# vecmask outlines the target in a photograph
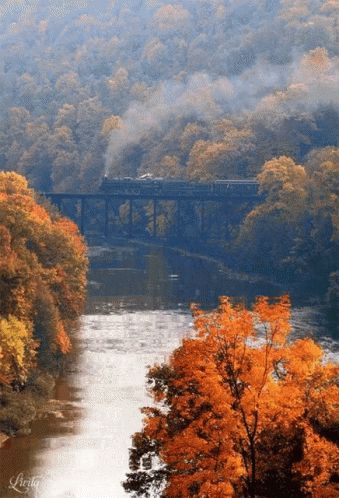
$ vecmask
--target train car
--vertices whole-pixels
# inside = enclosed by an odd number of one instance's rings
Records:
[[[227,180],[216,180],[213,184],[213,191],[215,194],[230,193],[239,193],[239,195],[244,194],[251,194],[255,195],[258,191],[259,183],[254,179],[231,179]]]
[[[147,195],[151,194],[162,195],[188,195],[192,194],[207,195],[221,195],[225,194],[248,195],[257,195],[259,183],[254,179],[240,179],[218,180],[211,182],[190,182],[185,180],[175,179],[153,178],[148,175],[136,179],[129,177],[108,179],[105,175],[100,187],[100,191],[110,193],[119,194],[120,191],[123,195]]]
[[[141,181],[144,187],[149,182],[149,180],[145,180],[139,181],[131,177],[117,178],[108,179],[106,175],[103,179],[101,184],[99,188],[100,191],[108,193],[114,193],[118,194],[120,191],[124,194],[141,194]]]
[[[126,182],[130,183],[134,179],[127,177],[123,179],[121,178],[117,178],[109,179],[106,174],[103,178],[103,179],[99,188],[100,191],[106,192],[110,192],[116,189],[121,189],[122,185],[126,185]]]

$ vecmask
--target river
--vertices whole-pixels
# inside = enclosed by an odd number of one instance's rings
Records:
[[[20,493],[32,498],[118,498],[126,496],[121,484],[128,469],[128,452],[131,434],[141,428],[141,417],[139,408],[150,403],[145,390],[145,372],[148,365],[165,360],[170,352],[180,343],[181,338],[190,332],[192,320],[188,310],[189,301],[200,302],[205,309],[215,306],[219,295],[230,295],[251,303],[256,295],[279,295],[285,291],[281,287],[264,281],[233,274],[216,262],[157,247],[139,246],[126,246],[119,244],[115,248],[91,247],[92,267],[89,277],[89,289],[86,310],[75,333],[72,358],[66,370],[57,382],[53,404],[58,406],[47,417],[33,422],[31,435],[9,439],[0,451],[0,498],[20,497]],[[311,335],[320,340],[330,358],[335,355],[335,326],[321,307],[307,306],[297,300],[293,312],[294,335]]]

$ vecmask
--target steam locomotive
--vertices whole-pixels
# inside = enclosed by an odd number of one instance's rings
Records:
[[[187,195],[191,194],[198,195],[220,195],[233,193],[238,195],[253,196],[258,195],[258,182],[254,179],[240,179],[218,180],[211,182],[192,182],[176,179],[153,178],[147,175],[137,178],[132,178],[128,177],[122,178],[113,178],[109,179],[106,175],[103,179],[100,187],[100,191],[106,193],[117,193],[122,192],[126,195],[139,195],[146,194],[169,195]]]

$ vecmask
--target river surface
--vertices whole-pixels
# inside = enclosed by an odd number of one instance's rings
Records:
[[[128,468],[128,451],[131,435],[141,427],[140,407],[151,403],[145,390],[145,376],[147,365],[166,360],[169,354],[191,330],[191,317],[187,308],[190,302],[200,302],[204,308],[215,307],[219,295],[230,295],[251,303],[256,295],[280,295],[286,290],[276,285],[231,273],[218,263],[156,247],[120,245],[114,248],[91,248],[92,268],[89,277],[89,292],[86,311],[82,317],[73,341],[73,356],[65,372],[57,382],[53,404],[58,406],[48,416],[33,423],[31,435],[9,439],[0,451],[0,497],[5,498],[24,496],[39,498],[118,498],[127,496],[121,485]],[[297,301],[293,310],[294,335],[298,336],[311,335],[321,341],[330,359],[335,355],[335,337],[336,327],[322,308],[306,306]]]

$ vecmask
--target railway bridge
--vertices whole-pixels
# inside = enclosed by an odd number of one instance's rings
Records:
[[[239,223],[245,214],[259,201],[258,184],[255,180],[223,180],[207,183],[157,179],[104,179],[98,191],[89,193],[69,192],[48,192],[44,194],[62,213],[75,221],[84,235],[122,236],[133,238],[170,238],[183,239],[187,238],[210,239],[224,239],[228,223]]]

